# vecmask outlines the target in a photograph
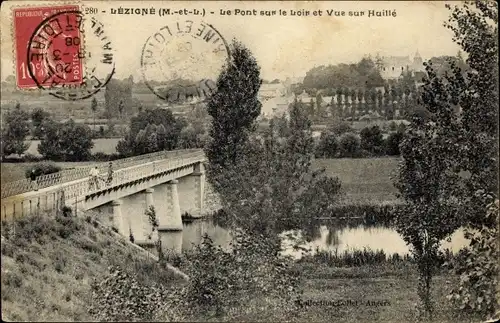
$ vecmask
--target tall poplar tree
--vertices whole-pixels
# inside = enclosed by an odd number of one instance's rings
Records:
[[[255,129],[255,119],[260,115],[261,105],[257,97],[262,80],[260,78],[260,69],[254,56],[240,41],[233,40],[230,53],[230,57],[227,64],[217,79],[216,90],[208,100],[208,114],[213,118],[209,132],[211,139],[205,150],[209,162],[208,171],[208,177],[213,180],[220,174],[227,165],[235,164],[242,154],[249,137],[249,132]]]

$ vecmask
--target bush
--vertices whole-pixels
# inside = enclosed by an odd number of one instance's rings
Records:
[[[45,133],[38,147],[39,153],[44,156],[45,159],[68,161],[79,161],[88,160],[91,156],[91,148],[93,148],[94,144],[92,140],[92,131],[87,125],[79,124],[70,119],[69,121],[62,123],[58,123],[51,120],[44,122]]]
[[[352,132],[354,131],[351,126],[347,122],[338,120],[336,121],[335,121],[329,126],[328,131],[329,132],[339,136],[346,133]]]
[[[226,251],[215,245],[211,239],[205,235],[202,244],[193,251],[185,255],[184,263],[181,267],[190,277],[190,284],[185,290],[182,298],[188,302],[183,308],[187,315],[195,318],[201,314],[226,319],[237,318],[247,314],[254,318],[258,313],[244,313],[250,308],[270,314],[281,315],[293,315],[295,303],[300,295],[298,274],[292,271],[289,260],[280,256],[278,250],[280,246],[260,236],[250,236],[237,231],[231,246],[232,251]],[[259,306],[252,307],[248,302],[258,302]]]
[[[117,153],[114,153],[108,154],[101,152],[96,152],[96,153],[92,155],[91,159],[95,161],[112,161],[118,159],[122,157]]]
[[[403,132],[401,131],[397,131],[392,133],[391,133],[386,140],[385,145],[385,151],[387,155],[391,156],[395,156],[400,154],[400,150],[399,147],[400,143],[403,138]]]
[[[360,153],[360,140],[356,134],[352,133],[347,133],[343,135],[342,135],[339,141],[340,147],[340,152],[342,157],[358,157]]]
[[[363,128],[360,133],[361,139],[360,143],[362,148],[367,151],[374,155],[379,155],[383,152],[383,148],[384,142],[382,133],[379,127],[375,125],[375,126]]]
[[[54,163],[52,162],[40,162],[25,171],[25,177],[30,179],[30,175],[33,169],[37,177],[44,175],[46,175],[59,172],[62,169]]]
[[[322,133],[318,144],[316,148],[315,155],[318,158],[332,158],[336,157],[337,154],[339,149],[339,144],[337,140],[336,135],[333,133]]]
[[[477,233],[466,231],[466,238],[470,238],[470,247],[462,251],[462,257],[458,258],[451,262],[454,273],[460,275],[460,279],[459,286],[452,289],[448,298],[460,311],[464,311],[470,313],[475,313],[485,317],[494,313],[500,306],[500,290],[498,287],[498,274],[500,267],[498,260],[499,255],[498,242],[498,226],[494,226],[490,228],[484,227]],[[489,204],[487,217],[498,217],[499,208],[497,199],[495,203]]]
[[[109,275],[106,279],[100,282],[94,282],[92,286],[92,298],[94,301],[90,304],[89,311],[92,316],[99,321],[154,321],[159,311],[163,311],[169,307],[168,301],[171,295],[166,288],[159,286],[148,286],[139,282],[135,277],[124,272],[118,267],[111,266]]]
[[[398,128],[398,126],[396,122],[395,121],[391,121],[389,124],[389,130],[392,131],[396,131]]]

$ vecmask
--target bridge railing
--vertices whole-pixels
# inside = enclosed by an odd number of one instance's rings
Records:
[[[102,162],[97,164],[80,167],[73,169],[64,170],[51,174],[39,176],[36,180],[36,187],[40,189],[84,178],[88,176],[91,169],[96,166],[98,167],[99,173],[107,172],[108,162]],[[143,163],[146,160],[161,160],[166,158],[173,157],[196,152],[200,152],[200,149],[191,149],[187,150],[183,150],[163,151],[126,158],[116,160],[112,162],[114,171],[124,168]],[[25,179],[1,184],[1,198],[4,198],[20,194],[34,190],[34,186],[29,179]]]
[[[64,190],[66,199],[71,199],[79,196],[86,195],[101,191],[102,189],[117,186],[160,173],[204,160],[205,157],[203,152],[198,151],[167,159],[150,161],[144,164],[130,166],[126,168],[122,168],[114,172],[111,182],[107,182],[107,173],[105,172],[99,174],[98,187],[91,187],[89,179],[83,179],[75,183],[64,185],[62,189]]]
[[[77,210],[77,203],[85,200],[85,196],[102,190],[137,180],[146,177],[206,160],[204,154],[201,150],[178,152],[174,154],[170,153],[175,156],[157,160],[149,160],[142,164],[134,165],[127,167],[123,167],[115,171],[111,183],[106,183],[108,172],[104,171],[99,174],[100,182],[100,187],[90,187],[89,177],[82,178],[69,182],[59,183],[53,186],[34,191],[21,195],[8,197],[2,200],[1,206],[2,220],[12,217],[20,217],[30,214],[40,214],[44,212],[53,212],[60,209],[65,205],[73,207]]]

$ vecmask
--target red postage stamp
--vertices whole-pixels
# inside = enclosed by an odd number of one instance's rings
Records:
[[[13,10],[15,49],[16,82],[18,87],[22,89],[39,88],[52,88],[60,86],[79,85],[83,82],[83,57],[82,52],[83,46],[81,34],[81,17],[78,13],[79,7],[75,5],[65,5],[63,6],[52,6],[17,8]]]

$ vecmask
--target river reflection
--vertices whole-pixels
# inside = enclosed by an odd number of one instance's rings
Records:
[[[299,259],[302,253],[302,248],[309,250],[313,253],[317,250],[326,251],[336,251],[341,252],[353,250],[362,250],[366,248],[373,250],[382,250],[389,255],[395,254],[404,255],[409,253],[409,248],[398,233],[394,229],[378,225],[369,225],[362,223],[335,223],[320,223],[301,231],[290,231],[282,233],[284,253]],[[203,219],[184,224],[183,232],[161,232],[161,238],[164,246],[170,249],[186,251],[201,243],[203,234],[207,234],[217,245],[227,249],[232,238],[230,230],[218,224],[212,219]],[[456,252],[468,243],[460,229],[452,235],[451,242],[443,242],[443,248]],[[311,239],[309,243],[296,243],[306,235]]]

